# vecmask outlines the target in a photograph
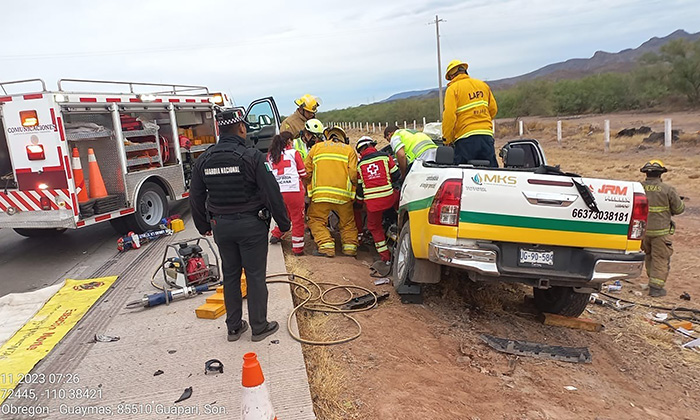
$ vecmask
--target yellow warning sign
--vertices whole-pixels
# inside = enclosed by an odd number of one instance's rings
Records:
[[[6,398],[11,398],[16,387],[40,360],[44,358],[77,323],[97,300],[103,295],[116,280],[116,276],[81,280],[74,280],[68,279],[63,287],[18,331],[0,348],[0,405]]]

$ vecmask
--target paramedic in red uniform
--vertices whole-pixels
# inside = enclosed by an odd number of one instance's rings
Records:
[[[379,275],[384,276],[388,275],[391,269],[390,261],[391,257],[387,246],[382,224],[382,216],[385,211],[394,207],[398,201],[398,192],[393,185],[400,180],[400,173],[398,168],[391,157],[375,148],[377,142],[367,136],[363,136],[356,142],[356,149],[360,156],[358,164],[358,175],[357,200],[364,202],[367,210],[367,227],[373,238],[375,247],[382,260],[375,263],[372,267]]]
[[[304,162],[299,151],[292,147],[292,134],[284,131],[274,137],[268,153],[267,159],[272,168],[272,172],[278,182],[292,225],[292,248],[294,255],[299,256],[303,255],[304,243],[305,221],[304,213],[305,205],[305,194],[302,181],[306,176],[306,172]],[[279,227],[275,227],[271,233],[270,243],[275,244],[280,242],[283,236]]]

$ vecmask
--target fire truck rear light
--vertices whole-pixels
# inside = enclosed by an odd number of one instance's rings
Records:
[[[223,95],[219,94],[215,94],[213,98],[213,102],[218,105],[222,105],[224,104],[224,100]]]
[[[26,127],[37,126],[38,124],[38,118],[36,110],[29,110],[27,111],[20,111],[20,118],[22,126]]]
[[[648,215],[648,201],[644,193],[634,193],[632,213],[632,217],[630,223],[628,233],[628,239],[633,240],[641,240],[645,234]]]
[[[45,158],[44,148],[43,145],[39,144],[34,144],[26,146],[27,155],[29,160],[44,160]]]
[[[139,94],[139,99],[143,102],[151,102],[155,101],[156,97],[155,95],[149,94],[141,94],[140,96]]]
[[[40,202],[42,210],[51,210],[51,203],[49,198],[47,197],[41,197]]]
[[[54,97],[55,102],[67,102],[68,98],[65,95],[61,94],[55,94]]]
[[[55,201],[56,204],[59,208],[64,209],[66,206],[66,201],[60,198],[56,198]]]
[[[38,189],[44,190],[48,189],[48,185],[44,183],[38,184]]]

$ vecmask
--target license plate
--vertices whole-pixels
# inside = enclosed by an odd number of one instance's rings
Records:
[[[554,251],[536,251],[532,250],[520,249],[519,261],[521,264],[540,265],[545,265],[554,266]]]

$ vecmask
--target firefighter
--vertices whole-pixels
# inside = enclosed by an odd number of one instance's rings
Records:
[[[488,85],[484,82],[470,77],[467,72],[468,64],[459,60],[453,60],[448,65],[445,77],[449,82],[445,93],[442,129],[443,136],[447,145],[454,144],[455,154],[455,164],[466,163],[471,160],[488,160],[491,167],[498,167],[495,152],[493,133],[493,119],[497,112],[497,104]]]
[[[305,191],[302,181],[306,176],[304,162],[298,150],[292,147],[292,134],[286,131],[274,136],[266,158],[272,167],[272,171],[277,181],[284,200],[287,211],[292,223],[292,251],[295,256],[303,256],[305,224]],[[273,230],[270,239],[270,243],[275,244],[281,241],[283,234],[277,225]]]
[[[304,127],[304,124],[309,120],[314,118],[318,107],[320,104],[320,99],[310,94],[306,94],[294,101],[297,108],[294,112],[283,121],[280,127],[280,132],[285,131],[289,131],[294,137],[299,136]]]
[[[384,138],[389,141],[398,163],[402,180],[406,177],[408,171],[415,160],[434,161],[437,148],[438,147],[428,135],[424,133],[406,129],[400,129],[395,125],[388,125],[385,129],[384,134]]]
[[[357,236],[358,234],[354,219],[353,206],[357,181],[357,156],[351,146],[347,145],[339,140],[325,139],[313,146],[305,160],[307,176],[310,181],[308,192],[311,202],[308,209],[308,224],[318,248],[313,254],[317,256],[335,257],[335,242],[327,227],[329,213],[333,211],[338,215],[343,255],[356,256],[358,243]]]
[[[330,140],[342,141],[346,144],[349,144],[349,139],[347,135],[341,127],[335,126],[333,127],[328,127],[324,129],[323,133],[325,137]]]
[[[216,118],[220,133],[220,141],[200,156],[194,164],[190,193],[190,205],[195,226],[201,235],[213,235],[221,254],[228,340],[235,341],[248,329],[248,323],[242,319],[241,274],[244,267],[247,276],[248,312],[253,341],[259,341],[277,331],[279,327],[277,321],[267,322],[268,289],[265,283],[270,213],[283,233],[291,228],[281,193],[262,152],[254,148],[246,148],[245,143],[247,124],[241,115],[232,110],[217,113]]]
[[[304,123],[303,128],[300,132],[298,137],[293,141],[293,147],[298,151],[304,160],[308,154],[308,152],[315,143],[323,139],[324,127],[320,120],[316,119],[310,119]]]
[[[380,256],[381,260],[372,265],[372,269],[383,277],[388,275],[391,270],[391,256],[388,249],[382,223],[384,212],[396,206],[399,197],[398,190],[393,186],[399,181],[400,175],[399,170],[391,157],[385,153],[378,151],[375,147],[377,142],[368,136],[363,136],[356,142],[356,149],[360,156],[358,167],[358,176],[357,199],[364,202],[367,210],[367,227],[373,238],[375,247]]]
[[[646,233],[642,241],[642,250],[646,253],[645,261],[646,269],[649,280],[649,295],[653,297],[661,297],[666,295],[665,285],[670,268],[670,261],[673,251],[671,237],[675,230],[675,224],[672,220],[672,215],[678,215],[684,212],[685,206],[681,198],[673,187],[662,182],[661,175],[668,170],[660,160],[652,160],[645,163],[640,171],[646,174],[646,180],[642,182],[645,190],[649,205],[648,221]]]

